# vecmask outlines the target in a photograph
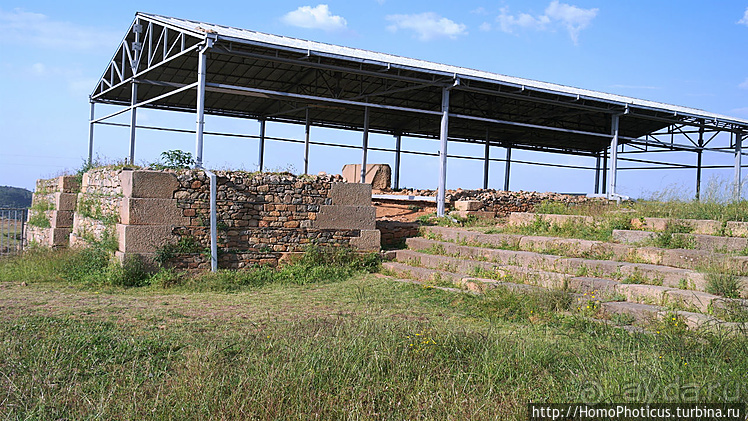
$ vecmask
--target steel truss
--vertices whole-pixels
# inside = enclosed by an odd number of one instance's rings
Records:
[[[130,161],[135,159],[135,136],[137,127],[136,110],[141,107],[196,113],[196,161],[202,167],[204,134],[219,134],[204,131],[204,114],[259,120],[260,136],[234,135],[239,138],[259,138],[259,169],[263,169],[265,140],[304,142],[304,173],[308,172],[310,145],[319,145],[361,148],[363,178],[369,150],[395,152],[395,188],[399,187],[400,153],[440,157],[437,208],[443,215],[448,158],[481,159],[484,163],[483,188],[488,188],[490,162],[505,162],[504,189],[508,191],[512,149],[579,155],[596,159],[595,168],[520,161],[514,163],[595,170],[595,191],[616,199],[617,170],[652,169],[697,169],[697,196],[700,192],[701,169],[724,167],[702,165],[703,152],[734,154],[735,192],[739,197],[744,139],[748,122],[683,108],[502,76],[392,56],[279,37],[202,23],[138,13],[91,95],[89,138],[89,161],[92,157],[95,124],[112,124],[105,120],[130,111]],[[360,131],[363,135],[361,146],[327,144],[311,141],[311,126]],[[278,139],[264,136],[267,122],[305,124],[305,140]],[[697,165],[634,158],[629,155],[656,152],[696,152]],[[401,150],[402,136],[440,140],[439,154]],[[481,157],[447,155],[449,142],[463,142],[486,146]],[[370,132],[395,136],[395,149],[368,147]],[[124,107],[103,117],[96,117],[94,103],[118,105]],[[505,159],[490,158],[491,146],[506,149]],[[638,165],[618,169],[619,161],[631,162]],[[719,144],[726,133],[730,139],[726,144]]]

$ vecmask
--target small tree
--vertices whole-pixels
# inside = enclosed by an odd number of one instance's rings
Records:
[[[186,169],[195,165],[195,161],[191,153],[180,150],[170,150],[161,153],[161,157],[158,162],[151,164],[151,167],[158,169]]]

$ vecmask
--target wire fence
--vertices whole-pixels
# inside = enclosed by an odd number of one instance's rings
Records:
[[[12,208],[0,208],[0,256],[20,253],[23,251],[28,209]]]

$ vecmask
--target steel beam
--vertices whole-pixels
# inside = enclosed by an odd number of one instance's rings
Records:
[[[304,145],[305,143],[304,160],[304,174],[306,175],[308,174],[309,158],[310,134],[310,129],[311,125],[309,108],[307,107],[305,111],[305,140]]]
[[[485,142],[484,159],[484,172],[483,185],[483,189],[488,189],[489,181],[490,154],[490,143],[489,136],[487,130]]]
[[[696,200],[700,200],[700,191],[702,171],[702,156],[703,152],[700,148],[697,152],[697,161],[696,184],[696,192],[695,196]],[[704,132],[704,128],[702,125],[699,129],[698,145],[701,149],[704,145],[704,137],[703,139]]]
[[[602,178],[602,186],[601,184],[602,189],[601,193],[603,194],[607,194],[607,184],[608,158],[608,154],[607,150],[603,150],[603,157]]]
[[[442,91],[441,117],[440,132],[440,168],[438,184],[437,199],[437,216],[442,217],[445,215],[446,181],[447,163],[448,132],[449,124],[449,108],[450,88],[443,88]]]
[[[506,148],[505,169],[504,184],[504,191],[509,191],[510,179],[511,154],[512,150],[512,146],[508,145]]]
[[[90,111],[89,128],[88,162],[88,165],[91,166],[93,161],[92,160],[93,156],[94,140],[94,133],[95,103],[90,99]]]
[[[264,168],[264,154],[265,142],[266,120],[264,119],[259,120],[260,125],[259,146],[259,172],[263,172]]]
[[[364,124],[362,144],[362,161],[360,175],[360,183],[365,183],[366,170],[367,162],[368,144],[369,136],[369,109],[367,106],[364,111]]]
[[[607,199],[612,199],[617,194],[616,190],[617,182],[617,152],[619,137],[619,122],[620,116],[616,114],[611,117],[611,136],[612,134],[610,150],[611,148],[611,159],[609,183],[609,188],[607,194]]]
[[[130,112],[131,116],[130,123],[130,138],[129,159],[129,163],[134,165],[135,153],[136,127],[137,111],[137,98],[138,86],[137,82],[133,80],[131,86],[131,103]]]
[[[395,144],[395,153],[394,172],[395,170],[394,179],[394,189],[397,190],[399,189],[400,181],[400,174],[401,152],[401,140],[402,136],[399,132],[395,136],[396,141]]]

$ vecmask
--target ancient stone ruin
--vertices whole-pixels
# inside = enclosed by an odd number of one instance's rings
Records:
[[[38,181],[34,201],[48,201],[48,211],[31,210],[29,219],[42,212],[49,222],[48,226],[30,226],[26,241],[52,247],[74,247],[95,242],[116,242],[116,255],[121,259],[136,257],[151,261],[158,260],[179,268],[206,268],[210,266],[209,185],[207,175],[201,170],[163,171],[96,169],[84,174],[80,184],[71,176]],[[302,252],[307,245],[349,246],[362,251],[379,251],[381,234],[375,228],[375,211],[371,201],[371,184],[346,184],[340,176],[299,176],[280,174],[217,171],[217,207],[219,264],[220,268],[240,268],[254,264],[276,264],[288,254]]]

